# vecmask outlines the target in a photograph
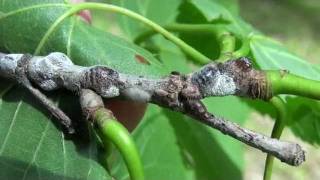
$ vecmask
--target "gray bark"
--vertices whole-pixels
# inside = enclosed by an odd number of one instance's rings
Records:
[[[104,66],[99,66],[85,67],[74,65],[70,59],[65,55],[61,53],[52,53],[47,56],[37,56],[26,58],[21,54],[0,54],[0,76],[10,79],[15,80],[29,89],[45,106],[48,110],[64,123],[67,128],[70,127],[70,121],[67,116],[40,92],[29,83],[32,82],[37,85],[43,90],[50,91],[63,88],[80,94],[83,89],[91,89],[104,98],[120,97],[134,101],[147,102],[157,104],[175,111],[181,112],[209,126],[219,130],[223,133],[233,137],[251,146],[273,155],[288,164],[296,166],[301,164],[305,159],[304,151],[298,144],[277,140],[243,128],[236,124],[210,114],[200,100],[206,97],[213,96],[221,96],[232,95],[243,96],[253,98],[268,99],[271,97],[267,89],[268,85],[264,73],[253,69],[249,60],[245,58],[228,61],[224,63],[212,63],[205,66],[197,72],[185,75],[174,72],[169,76],[157,79],[126,74],[121,73]]]

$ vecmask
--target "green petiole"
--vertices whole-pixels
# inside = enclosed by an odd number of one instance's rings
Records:
[[[126,164],[129,173],[132,180],[143,180],[144,178],[143,168],[140,157],[135,144],[128,131],[124,126],[120,123],[104,108],[100,108],[100,109],[96,111],[94,117],[94,121],[98,127],[98,134],[104,145],[109,147],[111,141],[120,152]]]
[[[210,59],[199,52],[171,33],[159,25],[152,21],[136,13],[125,8],[120,7],[113,5],[101,3],[95,3],[87,2],[85,3],[81,3],[72,5],[72,7],[65,13],[56,20],[48,30],[41,40],[34,54],[39,54],[41,49],[44,45],[47,40],[56,28],[63,20],[72,15],[80,11],[88,9],[101,10],[113,12],[125,15],[132,18],[137,20],[145,24],[171,41],[181,48],[182,50],[196,61],[203,64],[210,62]]]
[[[279,71],[266,71],[267,80],[270,85],[270,89],[273,96],[281,94],[289,94],[301,96],[319,100],[320,98],[320,81],[312,80],[308,79],[295,75],[292,74],[286,71],[282,71],[277,70]]]

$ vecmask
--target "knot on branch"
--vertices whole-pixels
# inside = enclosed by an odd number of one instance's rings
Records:
[[[65,54],[58,52],[53,52],[55,53],[51,53],[47,56],[41,57],[34,56],[32,60],[28,65],[28,75],[33,81],[35,83],[43,89],[47,91],[53,90],[57,89],[61,87],[66,83],[65,78],[61,76],[61,72],[66,72],[73,67],[73,63]],[[80,84],[75,82],[76,83],[68,84],[66,85],[70,86],[74,90],[79,88]],[[69,75],[73,77],[77,75],[75,74],[71,74]]]
[[[262,99],[266,100],[270,98],[271,96],[270,91],[269,91],[267,82],[266,75],[263,71],[259,71],[252,68],[252,65],[249,58],[243,57],[236,60],[232,60],[227,62],[223,65],[222,69],[233,77],[233,79],[237,86],[236,95],[242,96],[246,96],[254,99],[259,98],[257,99]]]
[[[198,100],[202,98],[201,94],[199,90],[198,86],[197,86],[191,82],[190,76],[182,75],[181,74],[176,72],[171,72],[173,73],[169,76],[167,81],[162,85],[160,89],[156,89],[152,97],[153,101],[162,105],[166,107],[172,108],[178,110],[184,107],[183,106],[184,101],[189,100]]]
[[[119,96],[121,87],[124,84],[120,82],[119,77],[119,73],[114,70],[104,66],[95,66],[86,70],[83,75],[81,82],[81,87],[83,88],[87,88],[91,89],[95,91],[100,95],[106,98],[109,98]]]
[[[29,63],[31,58],[32,58],[32,55],[28,54],[24,54],[19,60],[17,63],[17,66],[15,70],[16,80],[19,83],[25,86],[28,85],[30,85],[29,79],[27,77],[27,68],[26,68]]]
[[[252,64],[248,58],[243,57],[236,60],[230,60],[224,63],[212,63],[207,65],[199,71],[194,73],[192,76],[192,82],[198,85],[199,89],[204,97],[213,96],[220,96],[233,95],[244,96],[252,98],[269,99],[271,95],[268,89],[266,77],[265,73],[256,70],[252,68]]]

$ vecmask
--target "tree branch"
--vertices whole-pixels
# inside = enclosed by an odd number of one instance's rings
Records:
[[[234,95],[243,97],[256,98],[267,100],[272,97],[274,90],[273,79],[269,80],[266,72],[253,69],[250,62],[247,58],[242,58],[235,60],[231,60],[224,63],[213,63],[206,65],[198,71],[190,74],[185,75],[175,72],[166,77],[160,78],[156,78],[137,76],[121,73],[104,66],[99,66],[85,67],[74,65],[70,59],[65,55],[61,53],[52,53],[47,56],[33,56],[25,65],[25,73],[28,80],[39,86],[44,90],[49,91],[61,88],[67,89],[80,94],[82,89],[91,89],[104,98],[109,98],[120,97],[134,101],[147,102],[153,103],[172,110],[184,113],[203,123],[237,139],[251,146],[273,155],[282,161],[296,166],[302,163],[305,159],[304,152],[298,144],[280,141],[265,136],[249,130],[244,129],[236,124],[214,116],[208,112],[200,100],[207,97],[214,96],[221,96]],[[19,80],[18,65],[21,60],[21,55],[9,54],[1,58],[0,63],[0,76],[15,80]]]
[[[304,152],[301,147],[297,144],[289,142],[284,141],[280,141],[274,138],[270,138],[264,135],[257,133],[253,131],[242,128],[237,124],[222,118],[216,117],[212,113],[207,112],[206,108],[201,101],[191,101],[185,106],[184,112],[195,119],[209,126],[219,130],[223,133],[233,137],[246,144],[259,149],[264,152],[272,155],[276,157],[283,162],[295,166],[301,165],[300,164],[305,161],[305,157]]]

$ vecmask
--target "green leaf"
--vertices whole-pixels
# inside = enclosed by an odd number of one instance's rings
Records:
[[[240,37],[245,37],[255,30],[240,18],[235,7],[237,7],[237,3],[230,1],[222,3],[221,1],[217,0],[191,0],[186,2],[181,6],[178,21],[186,23],[194,23],[215,24],[215,22],[220,23],[220,21],[226,21],[230,23],[224,25],[228,31],[233,33]]]
[[[0,95],[0,140],[1,154],[0,179],[20,179],[24,177],[28,179],[110,179],[104,168],[97,163],[96,142],[84,131],[79,130],[91,143],[80,144],[76,141],[83,142],[82,138],[66,139],[53,123],[55,120],[50,117],[28,92],[16,86],[9,88],[9,82],[1,80]],[[159,62],[149,53],[141,48],[111,34],[94,28],[83,22],[75,15],[64,20],[49,37],[41,49],[41,54],[46,55],[51,52],[58,51],[66,53],[78,65],[95,65],[99,64],[106,65],[122,72],[140,75],[157,76],[167,73]],[[55,21],[71,7],[62,0],[38,0],[10,1],[0,0],[0,15],[0,46],[10,53],[33,53],[46,32]],[[69,94],[57,97],[64,108],[75,121],[81,119],[79,106],[76,96]],[[140,63],[142,57],[146,63]],[[87,123],[79,121],[82,126]]]
[[[154,47],[155,45],[158,49],[154,52],[156,53],[163,64],[170,72],[175,71],[177,71],[181,73],[190,73],[190,69],[192,69],[187,66],[187,62],[186,58],[184,54],[176,45],[159,35],[156,35],[151,39]]]
[[[208,0],[193,0],[189,1],[185,1],[192,6],[193,6],[202,14],[204,18],[207,22],[212,23],[213,21],[222,20],[227,20],[227,22],[230,18],[230,12],[221,5],[212,1]]]
[[[182,0],[163,0],[159,1],[149,0],[139,0],[135,1],[121,0],[113,0],[112,2],[117,5],[121,6],[136,12],[161,25],[165,25],[173,22],[176,17],[178,12],[177,10]],[[123,16],[119,16],[118,21],[121,28],[125,35],[131,40],[132,40],[139,34],[147,29],[144,25],[135,22],[131,19],[127,17]]]
[[[287,97],[286,100],[287,108],[288,112],[289,110],[287,123],[291,128],[292,132],[303,140],[308,142],[314,145],[319,145],[320,143],[320,102],[300,97]]]
[[[307,78],[316,80],[320,80],[320,70],[318,67],[311,64],[302,59],[288,51],[286,48],[279,43],[263,36],[258,36],[256,35],[252,37],[250,45],[253,56],[256,62],[261,69],[285,69],[290,71],[290,73],[296,74]],[[319,127],[319,122],[320,102],[304,98],[292,96],[280,96],[285,100],[287,108],[288,119],[285,120],[287,124],[297,136],[306,141],[313,144],[320,144]]]
[[[135,1],[119,0],[121,1],[115,0],[117,1],[111,1],[115,4],[129,9],[143,15],[148,18],[161,25],[171,24],[171,23],[175,22],[176,17],[178,14],[178,9],[183,0],[167,0],[163,1],[143,0]],[[144,44],[144,47],[148,49],[149,48],[151,52],[153,52],[155,56],[157,56],[166,68],[170,71],[178,71],[183,73],[190,72],[189,68],[186,65],[186,58],[179,48],[171,42],[167,40],[160,35],[156,35]],[[137,35],[138,35],[142,32],[147,30],[146,26],[132,22],[132,19],[128,18],[129,17],[120,16],[118,22],[121,29],[129,39],[133,41]],[[165,11],[162,10],[165,9]]]
[[[225,8],[231,12],[232,13],[236,15],[239,15],[239,3],[238,5],[239,0],[226,0],[220,1],[222,0],[210,0],[216,2],[220,4]]]
[[[90,27],[82,22],[77,22],[80,24],[75,26],[72,37],[70,54],[69,56],[77,63],[83,65],[93,65],[102,64],[115,69],[121,72],[130,74],[141,75],[145,75],[150,77],[154,76],[158,77],[168,73],[167,72],[160,63],[153,55],[141,48],[135,45],[117,37],[107,33]],[[144,62],[140,62],[140,58],[144,58]]]
[[[53,51],[58,51],[67,53],[77,65],[91,65],[104,64],[123,72],[132,74],[157,76],[163,73],[160,63],[149,53],[141,48],[111,34],[94,28],[81,21],[77,17],[66,18],[63,23],[59,25],[52,35],[47,40],[44,47],[42,49],[41,54],[47,54]],[[34,0],[27,5],[21,7],[20,3],[11,2],[7,2],[0,10],[10,15],[0,18],[1,25],[0,30],[2,46],[11,52],[26,52],[33,53],[43,36],[56,19],[68,10],[69,8],[59,0],[55,1],[51,0],[49,4],[42,1],[38,2]],[[141,63],[137,60],[137,56],[141,56],[151,65],[146,65]],[[9,13],[7,7],[12,7],[16,5],[16,13]]]
[[[233,1],[228,1],[221,3],[223,1],[205,0],[189,0],[191,1],[186,1],[180,6],[179,11],[179,15],[177,18],[177,22],[181,23],[194,24],[210,24],[215,27],[220,28],[233,33],[239,37],[237,38],[245,38],[254,30],[240,18],[235,7],[239,6]],[[179,35],[183,40],[208,57],[212,59],[216,59],[220,56],[220,51],[219,40],[214,32],[210,33],[198,33],[180,33]],[[237,46],[240,44],[238,41]]]
[[[297,56],[290,52],[282,45],[280,43],[263,36],[258,35],[254,35],[250,41],[250,45],[255,61],[261,69],[284,69],[288,70],[292,73],[307,78],[316,80],[320,80],[319,76],[320,72],[320,69]]]

